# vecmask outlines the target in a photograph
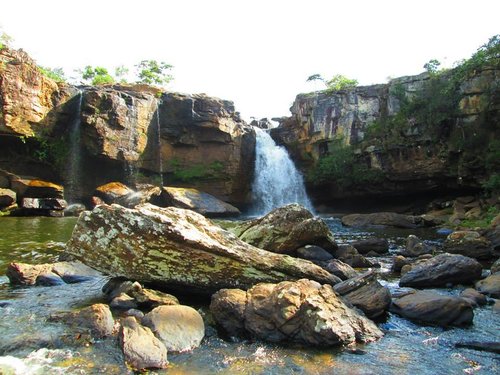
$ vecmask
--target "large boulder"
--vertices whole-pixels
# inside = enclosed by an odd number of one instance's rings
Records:
[[[157,307],[143,317],[142,321],[145,326],[149,327],[165,346],[168,351],[181,352],[187,351],[195,348],[199,346],[205,334],[205,328],[203,320],[200,314],[195,310],[189,306],[177,305],[172,305],[168,306],[161,306]]]
[[[351,266],[337,259],[332,259],[330,260],[319,263],[324,269],[343,280],[346,280],[357,276],[358,274]]]
[[[493,249],[490,241],[484,237],[481,236],[478,232],[472,231],[455,231],[448,236],[443,245],[443,249],[448,253],[459,254],[473,258],[482,260],[483,259],[491,259],[493,256]]]
[[[328,251],[334,251],[337,247],[334,238],[327,225],[324,221],[316,217],[303,206],[294,203],[276,209],[264,216],[260,218],[242,223],[229,229],[233,233],[237,235],[240,239],[252,245],[272,252],[292,254],[299,248],[305,245],[316,245],[323,248]]]
[[[259,282],[275,282],[305,278],[309,278],[324,283],[334,284],[340,280],[311,262],[265,251],[249,245],[213,223],[201,215],[192,211],[172,207],[162,208],[149,204],[143,204],[131,210],[118,205],[99,206],[90,212],[85,212],[79,217],[71,238],[66,247],[66,252],[90,266],[111,276],[120,276],[143,283],[148,282],[206,293],[210,293],[222,288],[248,288]]]
[[[348,244],[343,244],[338,246],[338,249],[334,251],[334,256],[338,259],[352,267],[357,268],[363,268],[372,267],[375,265],[362,255],[358,253],[358,251],[352,245]]]
[[[376,279],[376,275],[372,270],[360,275],[342,282],[334,286],[334,290],[346,300],[353,305],[363,311],[368,318],[374,319],[384,315],[389,308],[391,303],[391,295],[389,289],[381,285]]]
[[[268,284],[264,283],[256,285],[246,292],[246,298],[243,298],[242,292],[232,293],[222,290],[212,296],[211,310],[214,315],[215,320],[225,328],[229,326],[228,322],[234,322],[234,328],[230,328],[232,333],[237,332],[243,327],[251,336],[267,341],[274,342],[289,341],[314,346],[322,346],[345,345],[357,342],[367,342],[375,340],[383,336],[382,332],[369,320],[344,304],[334,291],[330,285],[321,285],[316,282],[304,279],[294,282],[282,282],[278,284]]]
[[[411,269],[402,276],[399,283],[400,286],[417,287],[436,287],[445,286],[448,284],[470,284],[477,280],[481,277],[482,267],[476,260],[461,255],[444,253],[427,260],[419,261],[411,265]]]
[[[382,226],[387,226],[401,228],[416,228],[425,226],[424,220],[419,216],[405,215],[392,212],[379,212],[381,213],[361,214],[353,214],[342,216],[342,224],[346,226],[353,227]]]
[[[472,324],[474,314],[471,304],[463,298],[451,296],[445,296],[429,291],[417,291],[394,299],[391,306],[391,311],[408,319],[433,325],[442,326],[463,326]]]
[[[235,207],[209,194],[192,188],[163,187],[163,195],[167,205],[192,210],[208,217],[215,217],[239,215],[240,211]]]
[[[134,193],[134,191],[124,184],[120,182],[110,182],[96,188],[94,195],[102,199],[106,204],[110,204],[115,203],[118,199],[123,198]]]
[[[12,205],[16,202],[17,198],[17,196],[15,192],[9,189],[0,188],[0,209],[6,207],[8,207]]]

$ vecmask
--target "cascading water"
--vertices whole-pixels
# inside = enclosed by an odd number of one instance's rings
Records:
[[[70,125],[69,134],[69,145],[70,149],[69,154],[70,155],[68,169],[66,187],[66,200],[70,203],[76,203],[80,197],[80,192],[82,180],[81,150],[81,116],[83,97],[83,92],[79,89],[77,108],[74,119]]]
[[[164,183],[163,178],[163,165],[161,149],[161,138],[160,117],[160,112],[159,108],[161,103],[161,99],[160,98],[157,102],[156,109],[156,114],[157,136],[158,158],[158,164],[160,180],[160,187],[163,187]]]
[[[254,177],[254,181],[252,185],[253,197],[253,208],[252,213],[256,215],[263,215],[276,208],[291,203],[298,203],[313,211],[312,205],[307,195],[301,173],[296,169],[286,150],[282,147],[278,146],[267,132],[259,128],[255,128],[256,134],[256,157]]]

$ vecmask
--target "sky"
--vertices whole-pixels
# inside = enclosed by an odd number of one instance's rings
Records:
[[[363,85],[387,82],[388,78],[421,73],[426,62],[436,58],[446,67],[451,67],[455,61],[469,57],[492,36],[500,33],[500,1],[496,0],[406,0],[300,0],[140,0],[87,0],[83,1],[57,0],[11,0],[2,2],[0,9],[0,28],[14,39],[12,47],[25,49],[41,66],[63,68],[69,77],[75,69],[89,65],[106,67],[111,70],[120,65],[132,67],[145,58],[172,63],[174,80],[167,86],[168,90],[190,93],[202,93],[234,101],[236,108],[247,121],[251,118],[290,116],[289,108],[297,94],[322,89],[320,82],[306,83],[307,76],[318,73],[327,78],[340,74],[356,79]]]

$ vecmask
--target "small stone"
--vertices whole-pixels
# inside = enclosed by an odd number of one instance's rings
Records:
[[[470,301],[474,307],[486,305],[487,301],[487,298],[476,290],[471,288],[467,288],[460,293],[460,297],[461,297]]]
[[[475,285],[475,289],[482,293],[494,298],[500,298],[500,273],[495,273],[482,280],[478,281]]]
[[[118,309],[122,309],[124,310],[129,309],[133,309],[137,307],[137,303],[135,299],[124,293],[123,293],[112,299],[109,305],[111,308]]]

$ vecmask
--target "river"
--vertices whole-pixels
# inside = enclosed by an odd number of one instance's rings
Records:
[[[299,347],[288,347],[255,341],[232,342],[223,340],[212,325],[206,304],[194,303],[207,321],[206,337],[201,346],[189,353],[169,355],[169,369],[156,372],[162,374],[412,374],[500,374],[500,355],[453,347],[460,340],[499,341],[500,314],[493,312],[491,306],[475,308],[474,324],[469,328],[455,328],[447,329],[417,325],[392,314],[379,325],[386,335],[380,341],[365,345],[357,345],[356,350],[331,348],[321,350]],[[115,338],[99,340],[77,336],[61,323],[47,321],[48,316],[54,312],[81,307],[101,300],[100,290],[105,280],[50,287],[11,287],[4,273],[8,262],[42,263],[55,260],[69,238],[75,222],[74,218],[18,218],[5,217],[0,220],[0,373],[29,374],[134,374],[123,363],[123,358]],[[361,231],[344,228],[337,219],[327,216],[325,220],[332,229],[340,243],[372,235],[387,237],[393,251],[403,244],[408,234],[413,233],[438,245],[443,239],[433,231],[388,230],[380,229]],[[380,258],[382,282],[392,290],[398,289],[397,280],[388,272],[389,258]],[[461,288],[437,289],[439,293],[458,294]]]

